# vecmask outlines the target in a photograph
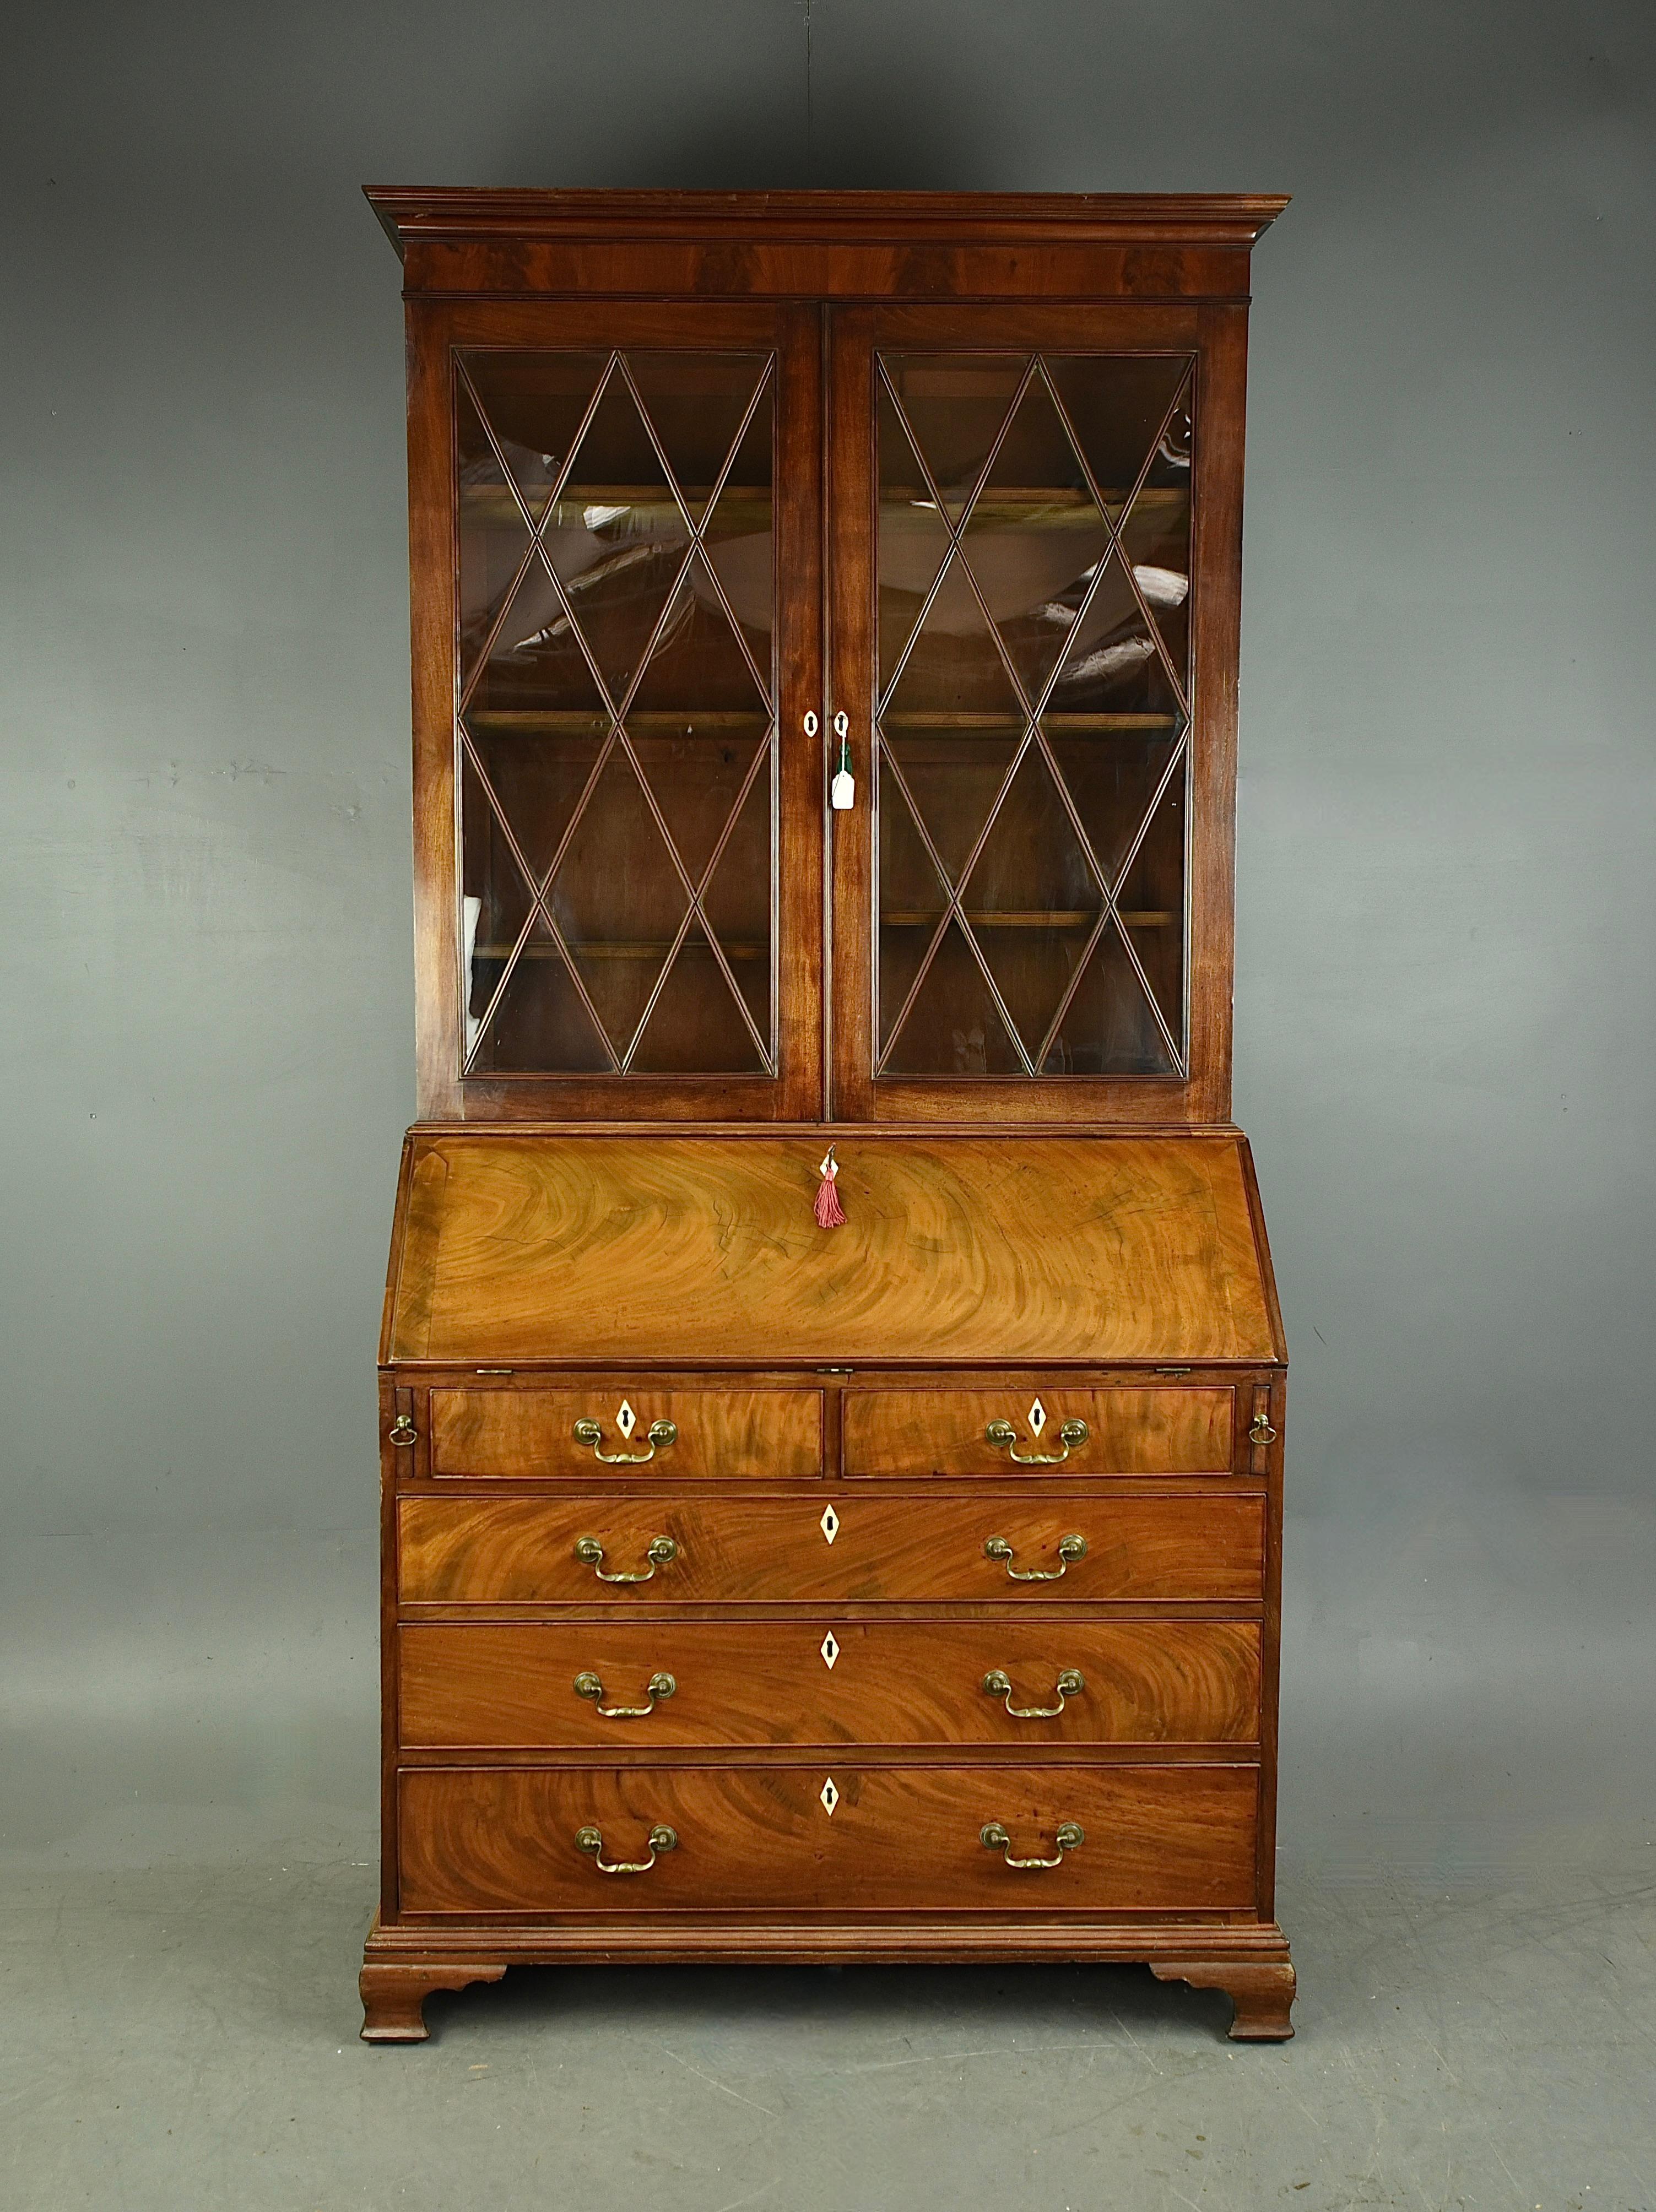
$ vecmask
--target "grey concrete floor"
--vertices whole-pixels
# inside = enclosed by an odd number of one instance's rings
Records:
[[[1126,1969],[532,1972],[430,2002],[433,2041],[411,2050],[362,2046],[352,1978],[374,1882],[363,1832],[247,1850],[211,1865],[73,1866],[13,1876],[4,1893],[1,2203],[21,2212],[265,2212],[549,2205],[599,2212],[861,2212],[861,2208],[993,2208],[993,2212],[1168,2212],[1270,2204],[1652,2212],[1656,2186],[1656,1851],[1631,1847],[1616,1863],[1531,1872],[1505,1886],[1401,1889],[1395,1882],[1287,1883],[1281,1906],[1301,1966],[1298,2039],[1283,2047],[1230,2045],[1225,2002]]]

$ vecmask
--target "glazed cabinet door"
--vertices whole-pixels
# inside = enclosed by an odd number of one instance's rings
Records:
[[[815,310],[767,307],[414,301],[410,308],[417,774],[417,914],[424,1115],[789,1119],[819,1111],[822,949],[820,752],[819,327]]]
[[[843,1117],[1215,1120],[1228,1114],[1231,861],[1244,364],[1241,308],[915,307],[840,309],[832,319],[830,456],[832,769],[849,771],[852,804],[831,812],[834,984],[833,1111]]]

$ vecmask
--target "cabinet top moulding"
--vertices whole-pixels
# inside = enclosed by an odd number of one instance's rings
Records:
[[[1250,248],[1288,203],[1285,195],[1007,194],[800,191],[744,192],[370,187],[364,193],[402,259],[408,293],[684,290],[703,296],[960,297],[976,292],[1007,296],[1245,297]]]

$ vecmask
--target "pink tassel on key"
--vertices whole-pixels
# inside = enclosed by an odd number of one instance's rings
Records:
[[[842,1225],[846,1218],[837,1198],[836,1185],[838,1170],[831,1144],[819,1167],[820,1182],[814,1204],[814,1214],[819,1225],[825,1230]]]

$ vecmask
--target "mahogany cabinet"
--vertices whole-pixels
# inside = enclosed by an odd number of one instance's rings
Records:
[[[1248,256],[1280,198],[394,191],[368,195],[404,259],[408,335],[419,1120],[404,1150],[382,1338],[383,1889],[362,1974],[367,2038],[418,2040],[427,1992],[557,1960],[1115,1959],[1230,1992],[1238,2036],[1287,2036],[1294,1976],[1272,1903],[1284,1345],[1251,1158],[1230,1118],[1233,820]]]

